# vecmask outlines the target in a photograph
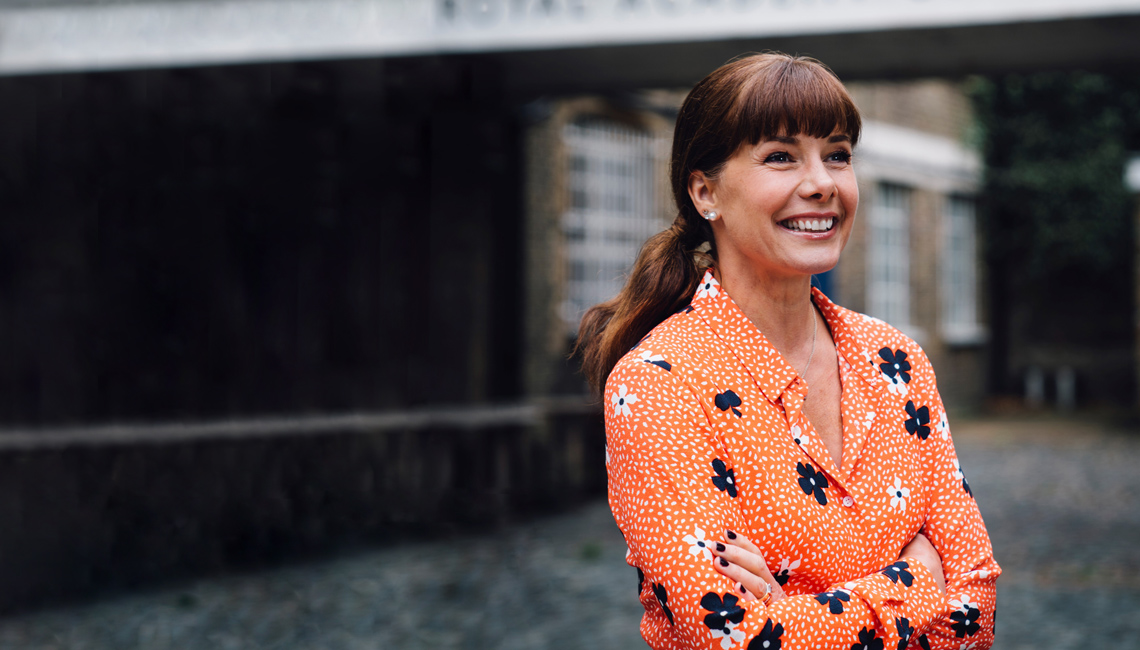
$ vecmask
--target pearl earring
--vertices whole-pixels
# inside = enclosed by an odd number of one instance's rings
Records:
[[[707,210],[703,212],[703,216],[706,220],[710,221],[714,221],[718,218],[718,214],[714,211]]]

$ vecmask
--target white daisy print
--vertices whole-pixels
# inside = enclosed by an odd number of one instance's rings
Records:
[[[963,473],[961,470],[961,466],[960,461],[956,458],[952,459],[953,469],[952,476],[956,481],[960,481],[965,478]]]
[[[868,411],[865,416],[863,424],[865,428],[870,429],[876,416],[876,413],[872,411]]]
[[[792,435],[794,441],[797,445],[801,445],[805,442],[803,434],[801,427],[797,425],[793,425],[790,431]]]
[[[945,411],[943,411],[938,422],[935,427],[935,429],[940,435],[943,440],[949,440],[949,431],[947,419]]]
[[[782,559],[778,569],[774,574],[774,577],[781,586],[786,585],[790,577],[801,564],[801,559],[792,560],[789,558]]]
[[[979,608],[978,604],[970,601],[970,596],[964,593],[953,597],[948,601],[952,608],[966,612],[971,608],[975,609]]]
[[[893,394],[903,397],[907,396],[908,390],[907,385],[898,374],[897,376],[891,377],[881,372],[880,375],[884,381],[888,384],[888,391]]]
[[[910,495],[910,490],[902,486],[900,478],[896,477],[892,486],[888,487],[886,491],[890,497],[890,506],[892,509],[897,508],[904,513],[906,508],[906,501]]]
[[[736,643],[742,642],[745,637],[745,632],[735,629],[735,624],[726,621],[725,627],[710,630],[713,638],[720,638],[720,642],[721,646],[724,650],[728,650]]]
[[[671,371],[671,364],[664,359],[662,355],[653,353],[652,351],[646,350],[641,352],[639,356],[642,361],[659,367],[667,371]]]
[[[696,298],[715,297],[719,295],[719,282],[715,279],[710,271],[706,271],[696,294]]]
[[[628,392],[628,387],[625,385],[620,385],[617,392],[612,396],[611,401],[614,405],[615,415],[630,416],[631,414],[630,404],[636,403],[638,399],[636,395]]]
[[[707,561],[712,561],[713,557],[710,548],[710,543],[705,538],[705,533],[698,527],[694,527],[694,533],[691,535],[686,535],[681,539],[684,543],[689,545],[689,553],[695,556],[703,555]]]

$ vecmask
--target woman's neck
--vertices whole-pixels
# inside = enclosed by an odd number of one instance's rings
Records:
[[[719,280],[726,291],[742,311],[789,363],[798,364],[797,370],[801,370],[809,355],[808,347],[812,344],[813,319],[817,318],[811,298],[811,276],[785,276],[775,277],[756,270],[736,271],[729,269],[718,269]]]

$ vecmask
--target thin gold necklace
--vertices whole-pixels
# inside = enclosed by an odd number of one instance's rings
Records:
[[[814,357],[814,351],[816,346],[816,342],[818,329],[818,319],[813,315],[813,334],[811,350],[808,361],[801,375],[801,376],[806,382],[806,374]],[[812,309],[814,314],[814,307]]]

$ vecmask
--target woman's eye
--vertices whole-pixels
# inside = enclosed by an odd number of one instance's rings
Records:
[[[786,152],[776,152],[768,155],[765,159],[765,163],[784,163],[792,161],[790,155]]]
[[[828,156],[828,160],[834,162],[849,163],[852,158],[852,153],[844,150],[840,150],[835,152],[834,152]]]

